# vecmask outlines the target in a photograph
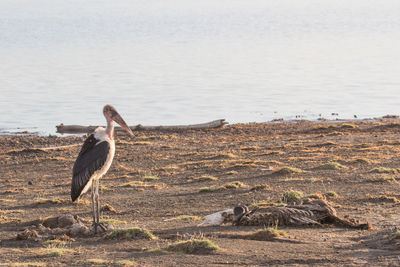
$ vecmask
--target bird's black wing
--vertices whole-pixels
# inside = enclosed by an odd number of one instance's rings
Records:
[[[85,141],[83,145],[76,161],[73,168],[73,172],[71,188],[71,195],[72,201],[75,201],[80,195],[86,184],[87,184],[94,172],[102,168],[107,158],[110,148],[109,143],[105,141],[101,141],[95,138],[92,133]]]

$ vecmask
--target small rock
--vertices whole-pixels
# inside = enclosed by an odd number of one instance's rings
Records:
[[[57,228],[58,226],[58,217],[51,217],[49,218],[48,218],[43,221],[43,225],[46,227],[51,228]]]
[[[73,224],[77,222],[74,217],[74,216],[70,214],[66,214],[68,215],[65,215],[58,217],[58,227],[63,228],[69,227],[73,225]]]
[[[89,230],[86,226],[80,223],[76,223],[72,225],[69,230],[70,234],[74,236],[83,235],[81,234],[86,235],[86,231],[87,233]]]
[[[65,229],[57,228],[55,228],[51,230],[52,234],[57,235],[65,234],[66,230],[65,232]]]

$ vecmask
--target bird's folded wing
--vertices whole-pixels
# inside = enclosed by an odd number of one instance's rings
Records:
[[[73,169],[73,173],[71,189],[71,195],[72,201],[75,201],[80,195],[85,186],[96,171],[101,169],[105,163],[110,149],[109,143],[105,141],[99,142],[91,135],[85,142],[77,159],[74,165]]]

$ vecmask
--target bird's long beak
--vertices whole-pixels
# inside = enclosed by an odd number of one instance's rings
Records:
[[[117,123],[122,127],[132,136],[134,135],[132,131],[128,126],[121,116],[116,112],[112,115],[111,119],[115,121]]]

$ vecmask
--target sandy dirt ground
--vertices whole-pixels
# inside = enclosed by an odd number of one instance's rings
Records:
[[[396,120],[383,120],[374,122],[316,123],[302,121],[294,123],[246,124],[229,125],[218,129],[172,133],[152,131],[136,132],[134,137],[116,135],[116,153],[113,164],[107,175],[101,180],[100,199],[102,207],[107,204],[112,208],[102,212],[102,220],[120,230],[136,226],[153,232],[155,238],[111,239],[104,238],[105,234],[68,236],[46,235],[39,233],[39,237],[17,238],[25,229],[35,229],[26,222],[67,214],[78,215],[86,226],[91,226],[90,192],[77,205],[70,201],[70,190],[72,167],[85,137],[71,136],[67,137],[9,136],[0,137],[0,266],[80,266],[84,265],[123,266],[228,266],[304,265],[329,266],[345,265],[390,266],[400,265],[400,233],[396,228],[400,222],[399,204],[400,200],[399,182],[400,154],[400,122]],[[347,229],[333,226],[313,227],[277,227],[287,233],[286,237],[262,241],[248,239],[250,235],[263,227],[234,226],[230,225],[197,227],[205,215],[240,204],[253,205],[281,205],[283,193],[291,190],[300,191],[306,196],[326,198],[341,216],[372,223],[373,230]],[[207,253],[178,253],[168,251],[168,247],[179,240],[208,239],[220,248]],[[238,181],[237,186],[223,186]]]

